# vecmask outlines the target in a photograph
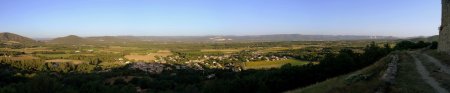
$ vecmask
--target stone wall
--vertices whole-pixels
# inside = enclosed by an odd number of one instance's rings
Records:
[[[439,29],[440,30],[439,35],[439,40],[438,51],[445,52],[450,52],[450,27],[447,25],[450,24],[450,0],[442,0],[442,14],[441,25]]]

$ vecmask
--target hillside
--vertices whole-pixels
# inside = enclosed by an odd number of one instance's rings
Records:
[[[384,58],[372,65],[363,69],[346,75],[342,75],[307,87],[294,90],[285,93],[379,93],[433,93],[443,93],[450,88],[448,85],[450,78],[446,71],[448,71],[448,68],[440,68],[432,64],[441,62],[432,62],[433,61],[443,60],[442,62],[447,62],[443,59],[449,60],[447,57],[441,57],[432,50],[427,50],[426,52],[420,51],[399,52],[391,53],[391,55]],[[393,56],[398,56],[398,61],[394,63]],[[385,74],[388,72],[392,72],[395,74]],[[436,71],[437,68],[443,71]],[[438,59],[434,59],[435,56]],[[428,56],[433,55],[434,57]],[[447,63],[447,67],[448,67],[448,61]]]
[[[423,37],[418,37],[406,39],[408,40],[416,42],[420,41],[429,42],[437,41],[439,37],[439,35],[433,35],[435,36]]]
[[[50,41],[49,43],[60,44],[81,44],[88,43],[88,40],[85,40],[84,38],[74,35],[68,35],[70,36],[56,38]]]
[[[14,43],[29,44],[34,44],[38,43],[38,42],[30,38],[22,36],[12,33],[4,32],[5,33],[0,33],[0,42],[7,43]]]
[[[376,88],[381,84],[379,78],[381,77],[382,73],[387,67],[386,65],[391,58],[387,57],[384,58],[372,65],[363,69],[349,74],[343,75],[333,78],[327,80],[304,88],[301,88],[296,90],[285,92],[288,93],[347,93],[351,92],[358,93],[373,93]]]

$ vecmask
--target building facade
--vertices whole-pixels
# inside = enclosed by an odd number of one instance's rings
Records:
[[[439,29],[439,38],[438,43],[439,41],[438,50],[438,51],[445,52],[450,52],[450,27],[447,25],[450,24],[450,0],[442,0],[442,14],[441,25]]]

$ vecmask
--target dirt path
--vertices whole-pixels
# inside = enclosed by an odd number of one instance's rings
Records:
[[[430,77],[430,73],[427,71],[425,67],[422,63],[417,57],[418,56],[423,56],[414,52],[408,52],[414,59],[415,60],[416,68],[421,76],[424,80],[427,83],[432,87],[439,93],[449,93],[446,89],[440,86],[439,84],[434,78]]]
[[[445,73],[450,74],[450,70],[446,65],[442,64],[442,62],[433,57],[432,57],[427,54],[421,54],[419,55],[423,56],[427,58],[429,62],[433,63],[435,66],[439,67],[441,71]]]

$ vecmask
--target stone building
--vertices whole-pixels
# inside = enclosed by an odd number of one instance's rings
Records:
[[[442,14],[441,25],[439,29],[439,38],[438,43],[439,41],[438,50],[438,51],[445,52],[450,52],[450,27],[448,26],[450,23],[450,0],[442,0]]]

